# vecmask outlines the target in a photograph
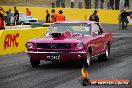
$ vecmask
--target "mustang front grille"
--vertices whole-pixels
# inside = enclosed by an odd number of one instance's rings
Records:
[[[67,43],[38,43],[36,47],[38,48],[51,49],[70,49],[71,48],[71,44]]]

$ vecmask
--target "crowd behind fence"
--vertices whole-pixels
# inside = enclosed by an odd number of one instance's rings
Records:
[[[50,8],[48,7],[59,8],[78,8],[82,9],[80,8],[92,9],[90,8],[95,9],[93,8],[98,9],[114,9],[112,10],[116,9],[116,10],[120,9],[124,9],[124,8],[128,9],[132,9],[132,0],[36,0],[38,1],[34,0],[0,0],[0,6],[25,6],[41,7],[46,7]]]
[[[90,9],[92,8],[97,9],[110,9],[114,10],[125,9],[130,9],[130,6],[132,2],[131,0],[130,1],[128,0],[68,0],[71,2],[68,3],[71,8],[76,8],[77,7],[81,9],[81,8]],[[67,5],[67,1],[65,0],[51,0],[51,4],[52,8],[59,8],[60,7],[65,8],[69,5]]]

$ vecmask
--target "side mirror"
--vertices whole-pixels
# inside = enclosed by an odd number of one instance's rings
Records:
[[[97,36],[98,34],[98,32],[96,30],[94,33],[93,31],[93,36]]]

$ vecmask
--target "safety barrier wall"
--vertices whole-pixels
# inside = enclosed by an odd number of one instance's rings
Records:
[[[26,49],[25,44],[28,40],[33,38],[40,37],[44,36],[45,32],[46,32],[47,28],[42,27],[40,28],[34,28],[24,29],[18,30],[20,29],[10,30],[0,30],[0,55],[9,54],[20,52],[25,51]]]
[[[85,9],[71,8],[73,9],[69,8],[55,8],[56,12],[60,11],[58,10],[63,10],[65,17],[66,15],[66,20],[85,20],[85,17],[87,21],[88,20],[90,15],[93,13],[94,9]],[[98,16],[100,17],[100,21],[101,23],[112,24],[117,24],[118,22],[118,20],[119,10],[98,10]],[[28,7],[29,8],[31,12],[33,17],[38,18],[40,20],[45,20],[46,10],[49,10],[50,13],[52,8],[48,8],[36,7]],[[17,8],[19,11],[20,12],[25,12],[25,11],[27,7],[17,7]],[[14,11],[12,6],[3,6],[4,10],[7,11],[10,7],[12,10],[13,13]]]

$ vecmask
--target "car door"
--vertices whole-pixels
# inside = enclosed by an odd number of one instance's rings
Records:
[[[93,41],[94,49],[93,50],[95,55],[101,54],[103,52],[104,48],[104,42],[105,44],[104,36],[101,32],[100,34],[100,28],[99,24],[96,23],[92,25],[92,31]]]

